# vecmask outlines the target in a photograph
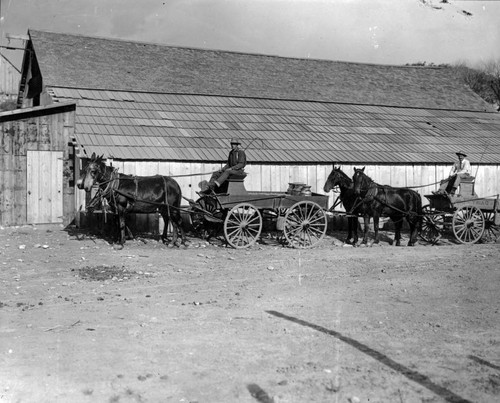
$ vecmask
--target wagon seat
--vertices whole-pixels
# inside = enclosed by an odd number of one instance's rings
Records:
[[[475,178],[474,176],[469,176],[465,178],[461,178],[459,191],[457,195],[466,198],[474,198],[478,197],[474,190]]]
[[[231,194],[229,195],[245,194],[247,193],[246,189],[244,185],[244,180],[247,175],[247,173],[243,171],[236,173],[231,173],[226,181],[219,187],[214,190],[218,194]]]

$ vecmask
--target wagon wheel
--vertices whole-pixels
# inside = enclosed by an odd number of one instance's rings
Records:
[[[322,240],[327,230],[327,218],[325,212],[317,203],[309,201],[300,201],[292,206],[287,212],[285,216],[284,231],[285,238],[290,246],[298,248],[309,248],[314,246]]]
[[[193,211],[191,219],[194,231],[203,239],[208,238],[217,234],[221,228],[224,216],[224,211],[217,197],[206,195],[200,198],[191,206]]]
[[[495,224],[495,212],[490,211],[488,212],[483,212],[484,217],[485,221],[485,228],[482,239],[481,238],[482,242],[496,242],[500,235],[500,226]]]
[[[420,237],[427,242],[434,244],[441,238],[441,235],[444,231],[444,214],[438,214],[436,209],[428,205],[422,206],[422,227],[420,233]]]
[[[226,241],[233,247],[237,249],[247,248],[254,244],[258,239],[261,233],[263,224],[262,216],[259,210],[252,205],[247,203],[240,203],[236,205],[228,212],[223,224]]]
[[[458,241],[462,243],[472,244],[478,242],[481,238],[484,232],[485,226],[485,220],[482,211],[476,207],[471,205],[467,205],[457,209],[453,215],[452,224],[453,233]]]

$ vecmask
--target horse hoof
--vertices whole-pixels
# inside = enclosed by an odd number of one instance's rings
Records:
[[[116,244],[118,245],[114,245],[113,248],[113,249],[117,250],[121,250],[125,247],[124,246],[123,244]]]

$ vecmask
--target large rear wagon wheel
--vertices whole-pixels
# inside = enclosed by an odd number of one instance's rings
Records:
[[[237,249],[247,248],[253,245],[259,238],[262,230],[263,222],[262,216],[259,210],[251,204],[245,203],[239,203],[228,212],[224,221],[224,230],[225,238],[229,245]]]
[[[422,206],[422,227],[420,233],[420,237],[425,241],[434,244],[440,239],[444,230],[444,215],[437,213],[437,210],[429,205]]]
[[[485,243],[493,242],[497,242],[500,236],[500,226],[495,224],[495,212],[491,211],[483,212],[484,217],[485,221],[485,229],[482,237],[481,242],[487,242]]]
[[[485,227],[485,220],[482,211],[476,207],[471,205],[467,205],[457,209],[453,215],[452,224],[453,233],[459,242],[467,244],[472,244],[478,242],[483,235]]]
[[[292,206],[287,212],[285,216],[284,231],[285,238],[289,245],[296,248],[311,248],[318,244],[323,238],[327,229],[327,218],[325,212],[317,203],[309,201],[300,201]]]

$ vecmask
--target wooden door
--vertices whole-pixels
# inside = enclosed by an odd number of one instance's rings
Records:
[[[32,224],[55,223],[59,223],[63,221],[63,151],[27,151],[27,223]]]

